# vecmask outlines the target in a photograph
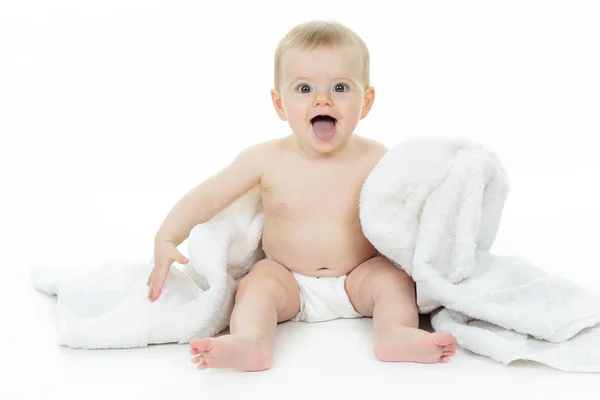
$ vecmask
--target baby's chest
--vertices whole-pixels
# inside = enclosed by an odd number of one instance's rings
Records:
[[[271,177],[270,181],[266,182],[263,188],[263,202],[265,209],[278,214],[287,215],[292,215],[300,217],[326,214],[345,215],[355,215],[358,211],[358,203],[361,186],[361,182],[353,176],[338,176],[325,174],[319,175],[304,175],[295,173],[293,174],[277,174]]]

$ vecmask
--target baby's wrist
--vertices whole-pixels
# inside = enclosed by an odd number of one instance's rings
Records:
[[[162,243],[169,242],[175,244],[175,240],[171,236],[166,234],[163,232],[158,232],[155,236],[155,237],[154,241],[156,245],[158,243]]]

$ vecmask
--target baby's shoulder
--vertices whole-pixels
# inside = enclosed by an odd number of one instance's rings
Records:
[[[277,148],[279,145],[279,139],[273,139],[252,144],[243,149],[240,154],[242,154],[250,158],[258,159],[262,159],[266,156],[270,155],[277,150]]]
[[[361,147],[361,151],[366,159],[378,161],[389,149],[382,143],[376,140],[367,138],[360,136],[359,139],[359,144]]]
[[[248,146],[241,151],[237,157],[237,159],[247,164],[252,164],[258,167],[263,171],[267,169],[284,146],[281,139],[273,139],[255,143]]]

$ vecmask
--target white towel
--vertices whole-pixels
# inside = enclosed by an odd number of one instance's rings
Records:
[[[50,266],[37,267],[32,270],[33,285],[39,290],[51,295],[57,295],[58,343],[73,348],[96,349],[142,347],[152,344],[176,342],[185,344],[198,337],[214,336],[228,327],[236,287],[239,281],[259,259],[264,258],[260,242],[262,235],[263,217],[259,191],[256,187],[209,221],[193,228],[188,239],[189,263],[184,266],[171,268],[159,299],[152,303],[147,299],[148,289],[146,283],[153,266],[153,260],[136,264],[112,263],[108,265],[88,266],[81,272]]]
[[[490,251],[499,227],[502,211],[509,189],[507,177],[497,157],[479,145],[460,140],[436,140],[409,140],[389,151],[368,177],[361,192],[360,213],[364,233],[380,252],[403,268],[416,282],[419,311],[431,314],[432,327],[437,331],[449,332],[455,335],[459,346],[506,364],[516,360],[532,360],[566,371],[600,372],[600,293],[586,291],[570,282],[546,273],[520,258],[495,255]]]
[[[360,198],[360,217],[365,234],[380,252],[409,273],[417,283],[418,306],[421,313],[431,313],[433,329],[453,333],[462,347],[506,364],[519,359],[537,361],[565,371],[600,372],[600,294],[588,292],[565,280],[551,276],[521,259],[495,255],[489,251],[495,239],[508,189],[508,181],[498,159],[480,145],[460,140],[425,139],[402,142],[392,148],[380,161],[364,183]],[[148,299],[146,282],[153,262],[126,265],[122,263],[95,267],[77,275],[51,267],[33,269],[32,276],[35,288],[58,297],[57,309],[60,344],[76,348],[142,347],[152,343],[186,343],[197,337],[214,335],[227,327],[237,283],[264,254],[261,249],[263,221],[259,190],[255,188],[209,221],[194,228],[188,240],[190,263],[182,268],[172,268],[160,298],[152,304]]]

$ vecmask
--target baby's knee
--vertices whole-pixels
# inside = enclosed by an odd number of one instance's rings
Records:
[[[254,292],[266,294],[280,295],[281,291],[285,291],[285,286],[281,279],[278,275],[278,271],[276,271],[268,260],[261,260],[252,267],[249,273],[242,278],[239,283],[237,289],[237,296],[243,295],[249,292]]]
[[[400,286],[405,287],[412,287],[414,283],[413,279],[404,271],[393,265],[390,261],[383,257],[381,259],[371,273],[370,279],[375,282],[375,286],[379,287],[384,286],[392,286],[396,287]]]
[[[249,273],[241,279],[238,285],[235,299],[236,303],[240,302],[244,299],[266,304],[273,302],[277,311],[278,321],[287,320],[294,316],[298,311],[300,304],[299,292],[297,284],[291,272],[273,261],[267,260],[262,260],[253,266]]]
[[[241,279],[237,287],[237,293],[243,293],[249,291],[256,290],[267,285],[272,284],[272,278],[268,274],[262,273],[258,273],[253,269],[258,266],[254,266],[252,270]]]

